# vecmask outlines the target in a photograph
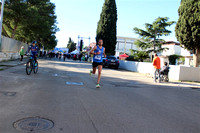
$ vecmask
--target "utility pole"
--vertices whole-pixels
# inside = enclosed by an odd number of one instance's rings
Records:
[[[80,35],[78,35],[78,39],[77,46],[77,51],[79,49],[80,43],[79,44]]]
[[[1,40],[2,28],[3,18],[4,4],[4,0],[2,0],[1,7],[0,20],[0,50],[1,52],[2,39]]]

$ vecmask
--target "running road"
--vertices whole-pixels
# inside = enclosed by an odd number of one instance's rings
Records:
[[[193,87],[189,84],[169,83],[164,83],[158,84],[153,83],[153,79],[148,78],[141,74],[126,71],[103,68],[101,83],[101,89],[96,89],[95,87],[97,79],[97,75],[88,75],[92,64],[68,60],[64,62],[56,60],[39,60],[39,69],[37,74],[26,75],[25,69],[25,65],[21,65],[9,68],[0,72],[0,133],[22,133],[13,127],[13,123],[21,119],[26,118],[39,116],[39,117],[48,119],[54,121],[54,127],[46,131],[42,131],[41,133],[200,133],[200,91],[199,87]]]

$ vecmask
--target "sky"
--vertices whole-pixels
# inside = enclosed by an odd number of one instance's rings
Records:
[[[57,17],[57,25],[60,30],[56,33],[56,37],[58,41],[57,47],[66,47],[70,36],[75,43],[79,42],[78,41],[78,36],[83,37],[84,45],[87,46],[90,42],[95,42],[95,38],[96,34],[97,24],[100,19],[100,16],[104,2],[106,0],[51,0],[51,2],[55,4],[56,8],[55,12]],[[145,30],[145,23],[153,23],[157,17],[168,17],[170,21],[178,21],[178,9],[180,5],[181,0],[116,0],[118,20],[117,21],[117,36],[136,38],[139,38],[139,35],[135,34],[133,30],[134,26]],[[176,24],[175,24],[168,28],[167,29],[173,32],[167,37],[160,37],[168,41],[177,41],[175,35],[175,28]],[[89,37],[91,38],[89,43]]]

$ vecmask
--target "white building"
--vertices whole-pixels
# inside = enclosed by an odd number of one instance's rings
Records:
[[[162,56],[167,57],[171,55],[175,55],[173,54],[179,55],[184,57],[185,59],[184,65],[192,65],[192,60],[193,60],[191,52],[186,49],[182,48],[184,47],[180,45],[181,44],[176,42],[170,41],[169,41],[162,45],[162,48],[168,48],[168,50],[164,50],[161,54]]]
[[[116,50],[115,56],[119,56],[120,53],[124,53],[131,54],[130,49],[138,50],[138,49],[134,43],[137,39],[138,40],[137,38],[133,38],[123,37],[118,36],[117,38],[117,42],[115,52]]]
[[[180,43],[175,42],[171,41],[169,41],[162,45],[162,48],[168,48],[168,50],[165,50],[162,52],[158,54],[163,58],[162,61],[162,62],[167,61],[168,63],[168,56],[176,54],[177,55],[183,56],[185,58],[185,62],[184,65],[191,65],[192,63],[192,56],[191,52],[183,48],[180,44]],[[115,52],[116,50],[115,56],[119,56],[121,54],[119,53],[124,53],[131,54],[130,49],[139,50],[141,49],[137,47],[134,43],[134,42],[139,39],[135,38],[123,37],[118,36],[117,38],[117,42]]]
[[[177,54],[175,55],[186,56],[191,56],[191,55],[190,51],[187,50],[180,46],[180,43],[175,42],[171,41],[169,41],[162,45],[162,48],[168,48],[168,50],[164,50],[162,53],[163,56],[167,56]]]

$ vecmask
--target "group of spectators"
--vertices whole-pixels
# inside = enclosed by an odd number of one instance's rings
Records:
[[[63,53],[61,52],[55,52],[57,53],[53,52],[49,51],[51,52],[48,52],[47,56],[50,58],[58,58],[59,60],[63,59],[63,60],[67,59],[65,58],[70,59],[83,61],[88,61],[89,57],[88,54],[83,54],[81,53],[77,54],[72,54],[64,52]]]
[[[168,77],[169,67],[167,62],[164,62],[164,65],[161,69],[161,63],[160,59],[156,53],[155,52],[153,61],[154,71],[154,81],[156,84],[157,80],[157,78],[159,83],[160,83],[162,79],[161,76],[161,75],[166,76],[164,77],[167,78],[162,80],[167,80],[168,83]]]
[[[59,51],[59,52],[48,51],[44,50],[42,52],[39,48],[37,43],[35,43],[35,44],[37,48],[37,57],[54,58],[59,58],[57,59],[61,60],[63,56],[64,62],[66,58],[69,59],[84,61],[88,61],[89,57],[90,56],[86,53],[83,53],[71,54],[64,51],[64,52]],[[23,55],[24,57],[26,50],[25,52],[24,46],[21,46],[20,51],[19,49],[20,61],[24,60],[23,59]],[[29,45],[32,46],[32,45],[33,44]]]
[[[72,54],[71,57],[73,60],[88,61],[89,57],[87,54],[83,54],[81,53],[79,54]]]

